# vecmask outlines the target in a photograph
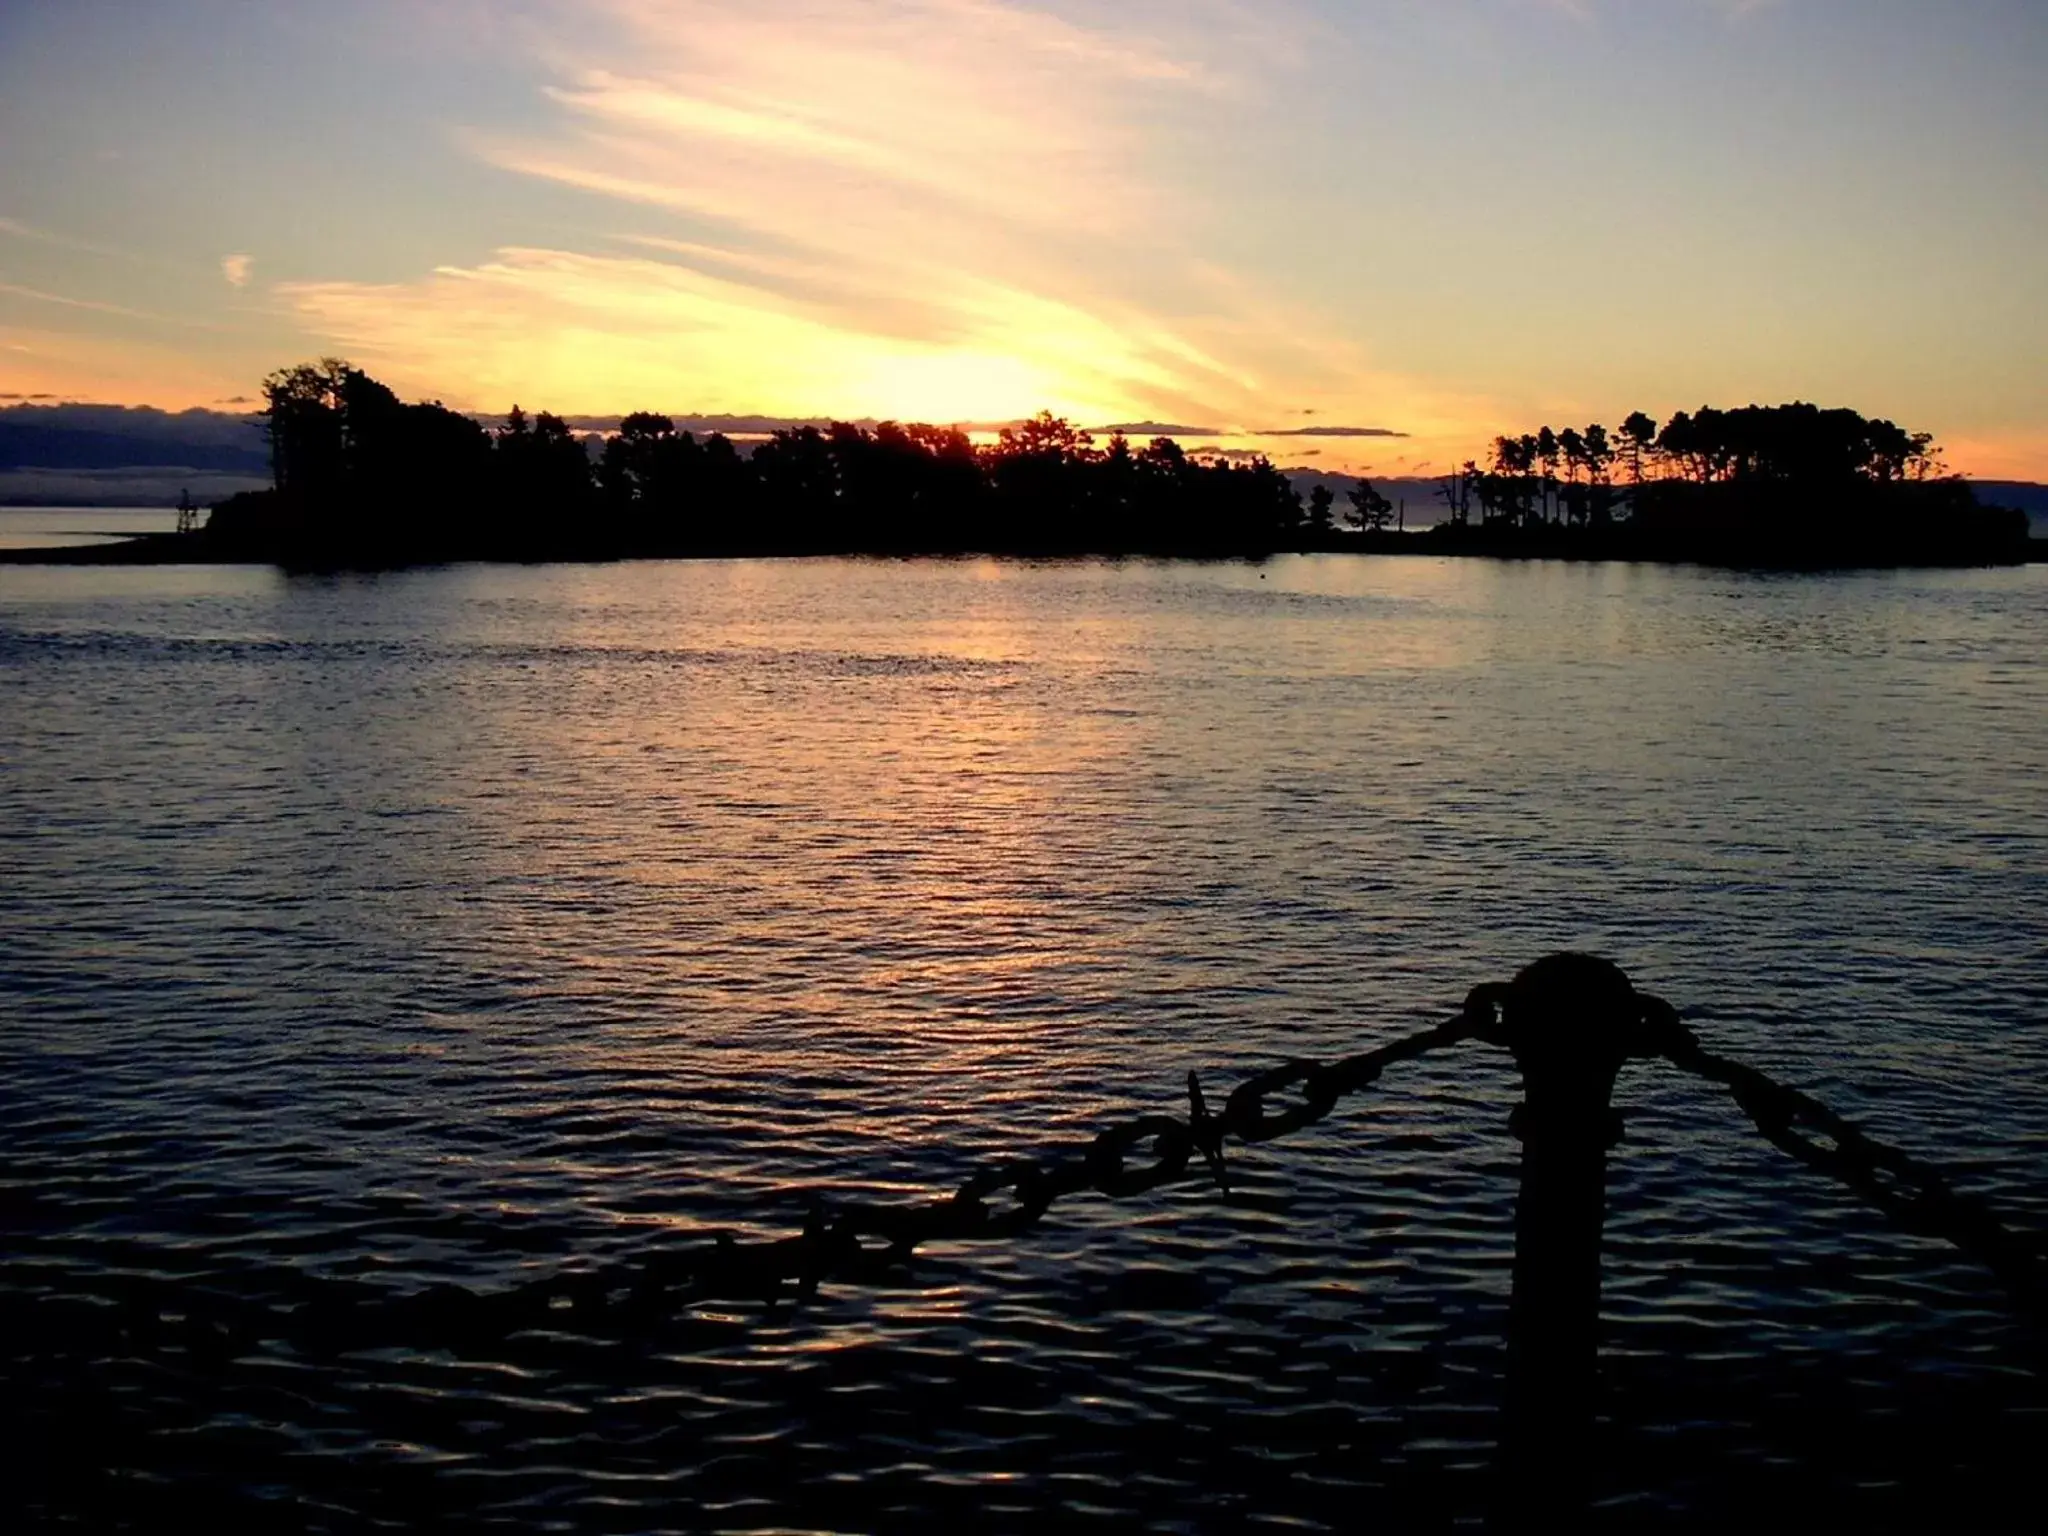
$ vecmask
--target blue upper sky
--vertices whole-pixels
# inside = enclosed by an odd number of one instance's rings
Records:
[[[189,404],[253,394],[266,370],[314,353],[344,353],[405,390],[465,404],[985,419],[1037,409],[1248,430],[1308,424],[1387,426],[1409,437],[1325,439],[1325,461],[1407,471],[1476,452],[1491,432],[1701,404],[1804,397],[1854,405],[1937,431],[1959,468],[2048,478],[2048,104],[2048,7],[2022,0],[1411,0],[1014,4],[991,0],[594,0],[28,2],[0,12],[0,393]]]

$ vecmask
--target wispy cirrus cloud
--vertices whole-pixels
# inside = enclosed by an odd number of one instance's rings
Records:
[[[106,301],[79,298],[8,281],[0,281],[0,295],[39,304],[145,321],[166,325],[206,328],[206,322],[177,316],[159,314],[129,306]]]
[[[628,403],[803,414],[835,412],[945,420],[1014,414],[1034,401],[1092,415],[1148,382],[1172,391],[1193,364],[1171,335],[1147,335],[1139,316],[1123,327],[1074,305],[988,280],[961,281],[947,297],[944,336],[872,329],[835,314],[832,306],[777,296],[676,263],[640,258],[512,247],[476,266],[441,268],[425,280],[403,284],[295,283],[280,288],[311,328],[403,380],[462,379],[477,405],[521,399],[583,409]]]
[[[140,259],[134,253],[9,217],[0,217],[0,237],[7,237],[85,254],[134,261]]]
[[[1161,115],[1227,112],[1253,88],[1236,64],[1285,31],[1286,7],[1249,14],[1227,0],[1128,11],[1118,24],[1083,26],[1041,7],[982,0],[764,0],[749,6],[609,0],[570,26],[535,28],[529,43],[553,74],[543,128],[468,135],[470,149],[495,167],[586,193],[614,209],[611,238],[517,247],[407,283],[293,282],[277,291],[319,335],[426,388],[459,379],[475,405],[501,406],[513,397],[587,411],[643,402],[671,408],[959,419],[1005,418],[1046,406],[1086,419],[1259,420],[1274,389],[1311,390],[1344,412],[1407,402],[1408,385],[1378,376],[1313,316],[1293,313],[1242,275],[1200,257],[1187,191],[1155,166]]]
[[[481,152],[510,168],[690,212],[809,246],[829,227],[830,245],[904,254],[899,219],[939,219],[945,248],[986,255],[1026,228],[1075,237],[1154,223],[1171,210],[1137,163],[1144,148],[1140,118],[1161,96],[1222,89],[1221,77],[1196,57],[1202,12],[1221,13],[1198,2],[1170,34],[1118,36],[1031,7],[978,0],[766,0],[751,6],[611,0],[604,8],[627,49],[540,44],[565,79],[547,91],[566,116],[558,131],[536,140],[483,140]]]

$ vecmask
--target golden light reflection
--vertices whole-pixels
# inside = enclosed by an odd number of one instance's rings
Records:
[[[747,993],[746,1016],[787,1019],[789,1027],[723,1042],[722,1072],[759,1053],[763,1076],[783,1072],[813,1027],[861,1041],[862,1080],[902,1086],[886,1135],[907,1148],[947,1138],[967,1102],[987,1111],[1044,1091],[1031,1059],[1061,1020],[1116,1005],[1111,983],[1125,959],[1119,915],[1092,893],[1079,903],[1052,839],[1084,842],[1118,810],[1085,788],[1128,781],[1134,761],[1155,750],[1159,721],[1127,712],[1074,709],[1066,678],[1045,672],[1131,649],[1114,627],[1090,634],[1077,654],[1071,627],[1032,609],[1031,591],[977,578],[960,584],[946,612],[880,611],[791,643],[791,613],[814,606],[810,583],[845,582],[846,569],[737,561],[631,572],[612,603],[566,608],[557,640],[586,661],[559,681],[590,692],[587,708],[534,708],[527,690],[478,689],[459,718],[435,723],[493,744],[493,760],[538,765],[573,812],[576,837],[553,867],[535,861],[546,842],[517,795],[478,798],[474,813],[526,819],[477,845],[519,850],[516,864],[475,874],[550,891],[545,904],[508,903],[491,921],[525,925],[512,941],[533,955],[551,995],[641,999],[650,1041],[683,1017],[730,1017],[735,988]],[[607,1071],[631,1065],[620,1034],[602,1039]],[[637,649],[652,632],[676,647],[673,662]],[[517,574],[481,573],[477,595],[517,583]],[[782,968],[774,954],[807,957]]]

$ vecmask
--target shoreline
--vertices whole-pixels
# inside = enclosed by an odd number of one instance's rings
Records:
[[[200,532],[142,534],[99,543],[0,550],[0,565],[41,566],[271,565],[288,571],[397,569],[458,563],[595,564],[634,560],[822,558],[1265,560],[1283,555],[1326,553],[1700,566],[1775,571],[1978,568],[2048,563],[2048,539],[2037,537],[1994,547],[1958,545],[1935,538],[1879,540],[1851,549],[1820,541],[1636,534],[1628,530],[1514,530],[1441,523],[1426,530],[1336,534],[1269,547],[1092,548],[1054,545],[952,548],[816,546],[763,540],[691,545],[564,541],[544,547],[417,546],[403,550],[337,546],[288,549],[252,547]]]

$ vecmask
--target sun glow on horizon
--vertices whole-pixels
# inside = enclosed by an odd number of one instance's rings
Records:
[[[25,149],[0,209],[0,402],[41,397],[217,406],[254,393],[267,371],[322,354],[344,355],[404,393],[491,415],[507,409],[966,422],[1029,417],[1203,425],[1184,436],[1290,463],[1391,476],[1444,471],[1485,454],[1495,434],[1750,401],[1820,400],[1932,431],[1962,473],[2048,480],[2047,268],[2023,259],[2040,232],[2037,165],[2048,138],[2003,107],[1991,76],[2022,68],[2048,29],[1953,17],[1935,30],[1971,36],[1972,86],[1936,76],[1924,17],[1870,17],[1846,0],[1759,7],[1722,0],[1455,8],[1369,0],[751,0],[527,0],[504,6],[366,0],[346,17],[293,0],[262,8],[235,60],[220,56],[190,0],[165,0],[116,36],[56,8],[0,12],[1,123]],[[176,58],[197,70],[211,111],[162,123],[135,106]],[[1273,435],[1309,423],[1392,429],[1399,437]]]
[[[1079,421],[1154,420],[1260,426],[1290,410],[1465,430],[1477,417],[1439,390],[1374,369],[1312,312],[1281,305],[1255,280],[1196,253],[1189,208],[1151,166],[1145,114],[1233,89],[1219,62],[1182,54],[1156,36],[1085,27],[1041,11],[961,0],[890,0],[856,11],[774,0],[748,9],[608,0],[599,42],[547,38],[549,131],[465,136],[472,153],[504,172],[614,203],[625,226],[592,250],[519,245],[403,283],[295,280],[273,290],[308,332],[407,390],[496,411],[514,399],[587,415],[651,405],[695,411],[956,421],[1021,418],[1046,409]],[[650,217],[681,229],[668,235],[629,228]]]
[[[408,393],[434,394],[436,380],[465,376],[470,382],[453,402],[487,412],[519,399],[568,413],[603,414],[653,402],[711,413],[866,416],[935,421],[1008,419],[1046,408],[1079,417],[1109,417],[1128,410],[1133,396],[1124,381],[1162,378],[1162,365],[1115,332],[1084,315],[1020,295],[987,294],[958,310],[973,321],[945,341],[865,330],[675,263],[639,257],[593,257],[558,251],[511,249],[477,268],[442,268],[423,284],[289,284],[279,290],[322,336]]]

